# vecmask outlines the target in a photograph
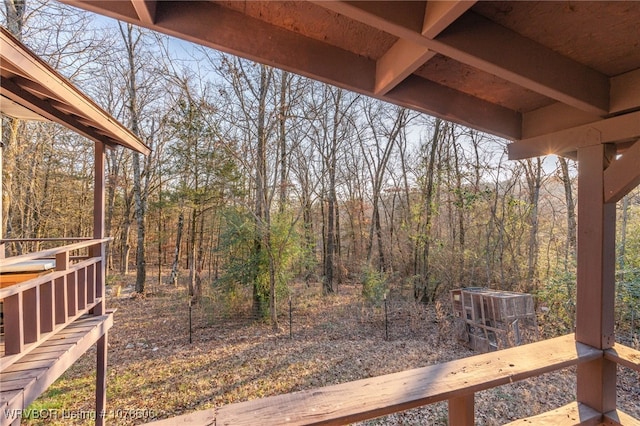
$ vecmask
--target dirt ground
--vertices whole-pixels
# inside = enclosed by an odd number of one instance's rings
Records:
[[[445,302],[426,307],[399,300],[391,295],[388,302],[388,322],[385,330],[384,308],[363,305],[358,285],[342,285],[337,295],[322,297],[320,285],[295,284],[292,296],[292,326],[290,331],[288,301],[281,303],[280,330],[275,332],[268,324],[254,321],[247,315],[232,314],[209,299],[191,309],[191,344],[189,332],[189,307],[184,289],[156,285],[146,297],[132,295],[126,283],[122,283],[119,291],[116,285],[110,289],[109,308],[117,308],[114,326],[109,335],[108,424],[117,425],[139,424],[236,402],[360,379],[443,362],[475,355],[453,337],[453,322],[450,306]],[[476,424],[495,425],[554,409],[575,399],[575,369],[567,369],[475,394]],[[92,413],[95,378],[95,349],[91,349],[31,407],[57,414],[66,413],[65,420],[35,419],[25,424],[85,424],[82,413]],[[362,423],[369,425],[447,425],[447,403],[439,403]],[[640,376],[635,372],[620,368],[618,390],[619,408],[640,419]]]

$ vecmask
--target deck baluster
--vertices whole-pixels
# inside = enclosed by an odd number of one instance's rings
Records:
[[[24,326],[22,321],[23,303],[23,292],[19,292],[16,294],[8,297],[4,299],[3,313],[5,324],[5,355],[12,355],[21,353],[24,345]]]

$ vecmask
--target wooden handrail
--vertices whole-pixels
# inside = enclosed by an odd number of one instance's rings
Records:
[[[81,270],[93,264],[97,263],[96,258],[90,258],[69,266],[67,269],[59,271],[54,271],[11,286],[0,289],[0,300],[21,292],[34,288],[47,282],[55,281],[55,279],[63,277],[69,274],[69,273]]]
[[[603,357],[602,350],[576,342],[572,334],[539,342],[453,361],[371,378],[223,406],[215,409],[178,417],[156,423],[162,425],[186,424],[190,421],[197,424],[214,419],[217,425],[253,425],[258,418],[261,425],[271,425],[343,424],[377,417],[404,410],[447,400],[473,401],[473,393]],[[465,424],[473,421],[472,416]]]
[[[92,239],[72,244],[36,252],[0,259],[0,273],[3,266],[7,266],[26,261],[33,260],[55,256],[62,253],[80,249],[107,242],[112,241],[113,237],[105,237],[107,238],[96,239]]]
[[[2,371],[18,361],[54,333],[85,313],[95,308],[93,315],[100,315],[104,310],[102,297],[104,293],[104,277],[103,272],[104,262],[102,246],[112,238],[91,239],[50,249],[4,259],[0,259],[0,271],[20,269],[15,267],[33,268],[34,261],[50,258],[55,258],[55,271],[44,272],[38,276],[23,274],[29,279],[0,289],[0,299],[4,304],[5,340],[2,362]],[[71,252],[88,248],[88,257],[78,262],[70,263]]]
[[[604,351],[604,357],[609,360],[634,370],[640,372],[640,351],[636,350],[620,344],[615,344],[613,348],[608,349]]]
[[[42,333],[39,340],[28,344],[24,344],[21,352],[16,354],[6,354],[1,358],[0,367],[0,372],[7,370],[12,365],[19,361],[26,355],[35,349],[39,347],[40,344],[56,334],[56,333],[87,313],[92,307],[101,302],[101,299],[96,299],[92,304],[88,305],[85,309],[78,311],[76,315],[69,317],[67,322],[61,324],[57,324],[52,331]]]
[[[573,334],[527,345],[402,372],[345,383],[227,405],[154,422],[154,426],[165,426],[185,424],[252,425],[257,420],[264,425],[344,424],[376,417],[445,400],[449,400],[449,415],[451,421],[452,401],[462,401],[456,408],[465,408],[469,400],[472,412],[466,418],[456,414],[456,421],[449,424],[464,425],[473,424],[473,393],[526,378],[604,357],[618,364],[640,371],[640,351],[618,344],[604,351],[575,341]],[[640,425],[640,421],[618,409],[605,413],[601,413],[580,402],[573,402],[562,407],[524,419],[514,421],[508,425],[542,424],[547,425],[572,424]]]
[[[6,243],[19,242],[45,242],[68,241],[86,241],[94,239],[93,237],[54,237],[52,238],[14,238],[0,239],[0,244]]]

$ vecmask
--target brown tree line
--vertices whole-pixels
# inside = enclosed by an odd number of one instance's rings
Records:
[[[136,292],[150,292],[167,285],[184,285],[195,302],[204,296],[221,299],[232,309],[249,309],[256,317],[268,317],[276,327],[278,304],[287,297],[292,279],[321,283],[324,293],[339,293],[341,284],[375,282],[380,294],[391,291],[427,304],[460,286],[482,286],[538,293],[542,303],[552,304],[556,297],[571,299],[570,277],[575,268],[575,164],[567,159],[514,162],[506,160],[505,141],[456,125],[252,62],[183,44],[129,25],[100,21],[60,4],[5,0],[3,23],[154,149],[145,159],[117,148],[108,153],[106,230],[114,239],[108,250],[110,274],[136,274]],[[53,124],[20,122],[3,117],[3,227],[6,238],[91,236],[92,151],[87,141]],[[627,197],[621,207],[621,269],[627,282],[638,280],[638,194]],[[8,244],[9,255],[39,249],[41,245]],[[640,295],[631,287],[628,301],[637,305]]]

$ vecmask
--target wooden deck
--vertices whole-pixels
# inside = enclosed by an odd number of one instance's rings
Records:
[[[87,239],[80,242],[24,255],[0,259],[1,280],[7,283],[0,288],[0,301],[3,306],[4,332],[0,346],[0,426],[17,423],[23,411],[41,394],[68,368],[93,345],[97,343],[97,370],[96,413],[104,410],[104,376],[106,369],[106,344],[107,332],[113,323],[113,312],[106,312],[103,298],[104,292],[103,247],[109,238]]]
[[[197,424],[234,425],[255,425],[257,420],[262,425],[344,424],[369,419],[404,410],[447,400],[450,408],[450,424],[466,424],[473,423],[473,396],[475,392],[510,383],[552,371],[602,358],[604,351],[576,342],[573,334],[557,338],[491,353],[471,357],[450,362],[351,382],[223,406],[219,408],[195,413],[152,423],[157,426]],[[625,354],[636,356],[640,353],[629,349]],[[471,414],[463,412],[471,407]],[[598,414],[598,424],[603,416]]]
[[[538,415],[508,423],[506,426],[526,426],[530,425],[547,426],[573,426],[577,425],[590,426],[597,426],[602,424],[602,414],[588,406],[575,402],[573,402],[560,408]]]
[[[9,271],[14,267],[28,263],[39,262],[49,258],[55,258],[55,263],[45,260],[55,266],[55,270],[31,277],[29,273],[16,275],[26,276],[24,281],[15,280],[15,273],[2,275],[7,282],[11,281],[12,285],[0,288],[0,300],[3,304],[4,338],[2,365],[0,370],[4,370],[25,355],[75,320],[90,311],[103,309],[103,266],[101,247],[108,239],[94,239],[48,250],[4,259],[0,259],[0,271]],[[72,255],[81,250],[89,251],[89,255],[72,261]]]
[[[85,315],[71,323],[50,337],[36,348],[29,352],[0,373],[0,408],[3,414],[0,418],[0,426],[8,425],[12,423],[20,411],[32,402],[82,355],[103,336],[113,324],[113,310],[101,316]]]

